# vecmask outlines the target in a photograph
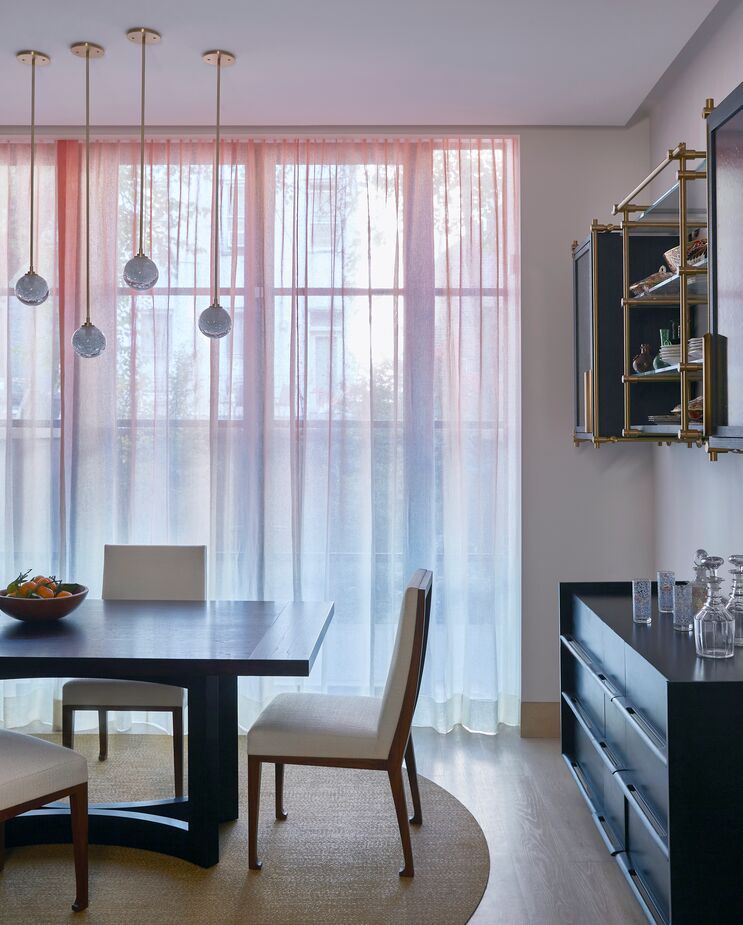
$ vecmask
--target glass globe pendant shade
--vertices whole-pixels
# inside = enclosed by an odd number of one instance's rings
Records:
[[[209,307],[202,312],[199,318],[198,325],[201,332],[206,336],[210,338],[221,338],[229,334],[232,328],[232,321],[228,312],[215,300]]]
[[[45,279],[30,269],[27,273],[20,277],[15,286],[15,293],[17,298],[24,304],[30,306],[37,306],[45,302],[49,294],[49,288]]]
[[[123,277],[127,285],[134,289],[142,291],[151,289],[156,283],[159,277],[159,272],[155,262],[141,252],[128,261],[124,268]]]
[[[90,322],[86,320],[74,333],[72,339],[72,344],[77,355],[83,358],[91,358],[99,356],[105,349],[106,345],[106,338],[102,331]]]

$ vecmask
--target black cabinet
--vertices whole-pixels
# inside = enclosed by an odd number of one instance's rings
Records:
[[[596,826],[650,922],[672,925],[724,925],[743,922],[743,699],[743,653],[727,661],[697,659],[692,637],[673,631],[671,616],[658,614],[656,605],[650,627],[632,623],[631,584],[627,583],[560,584],[561,733],[563,757],[588,806]]]
[[[599,442],[622,437],[624,422],[624,346],[622,236],[615,226],[593,223],[590,234],[573,252],[575,338],[574,439]],[[654,381],[646,383],[634,383],[632,401],[633,424],[647,425],[648,414],[668,413],[679,400],[679,391],[677,383]],[[678,238],[665,234],[633,234],[630,249],[630,275],[633,280],[641,280],[657,270],[663,262],[663,253],[678,243]],[[675,311],[667,306],[645,306],[633,316],[629,334],[630,356],[638,355],[642,343],[649,343],[657,353],[660,328],[669,327]]]

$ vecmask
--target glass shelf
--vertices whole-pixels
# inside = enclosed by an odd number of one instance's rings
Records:
[[[678,225],[679,213],[679,183],[677,182],[643,212],[638,214],[634,220],[641,223],[648,222],[668,222],[672,225]],[[695,181],[687,185],[687,222],[690,228],[696,222],[707,222],[706,183]],[[696,166],[696,171],[702,173],[706,170],[706,160],[701,160]]]
[[[645,302],[652,303],[654,299],[661,298],[665,299],[669,298],[678,299],[680,292],[680,273],[668,274],[665,279],[658,283],[646,292],[635,296],[632,300],[633,304]],[[707,300],[707,258],[705,257],[693,263],[689,267],[702,272],[688,277],[687,288],[687,298],[694,304],[698,304]]]

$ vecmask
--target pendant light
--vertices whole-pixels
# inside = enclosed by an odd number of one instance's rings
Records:
[[[80,42],[71,46],[71,54],[85,59],[86,64],[85,161],[85,222],[86,294],[86,321],[73,333],[72,342],[74,350],[80,357],[91,358],[100,355],[106,347],[106,336],[91,322],[90,313],[90,84],[89,75],[91,58],[101,58],[105,52],[101,46],[88,42]]]
[[[233,54],[219,50],[212,50],[201,55],[203,61],[216,67],[217,76],[216,87],[216,130],[215,163],[213,179],[213,205],[212,209],[213,227],[213,296],[211,305],[201,313],[198,323],[199,328],[204,335],[214,339],[223,337],[230,333],[232,326],[231,316],[219,303],[219,230],[219,185],[220,163],[220,118],[221,96],[221,68],[234,64],[236,59]]]
[[[127,31],[127,38],[132,42],[141,45],[141,99],[140,144],[139,233],[139,244],[137,254],[128,261],[124,269],[123,276],[127,285],[137,290],[143,291],[151,289],[157,283],[159,272],[155,262],[145,255],[143,246],[144,204],[145,120],[145,67],[146,45],[158,43],[162,38],[158,32],[142,27]]]
[[[29,306],[37,306],[46,301],[49,293],[48,285],[45,279],[34,271],[34,234],[35,190],[34,186],[35,170],[35,102],[36,68],[51,63],[48,55],[32,50],[18,52],[16,57],[19,62],[31,65],[31,149],[30,172],[30,259],[28,272],[21,276],[15,287],[15,294],[22,303]]]

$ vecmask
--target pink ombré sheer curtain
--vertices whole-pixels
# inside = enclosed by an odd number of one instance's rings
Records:
[[[210,303],[212,144],[156,141],[147,146],[145,244],[160,268],[155,291],[137,295],[123,286],[120,273],[136,242],[137,148],[131,143],[95,143],[92,158],[92,318],[109,339],[106,353],[91,362],[75,358],[68,340],[82,318],[81,153],[76,141],[43,146],[39,224],[53,295],[42,309],[23,309],[10,293],[23,266],[28,147],[1,145],[0,273],[4,341],[0,346],[0,446],[6,503],[2,558],[7,574],[24,567],[56,570],[100,590],[103,543],[207,543],[209,551],[209,594],[220,598],[333,599],[337,612],[312,675],[308,680],[242,679],[239,720],[246,727],[275,691],[292,688],[375,695],[383,690],[404,581],[417,566],[434,570],[434,606],[426,668],[416,721],[444,731],[459,723],[486,733],[519,719],[520,532],[519,515],[519,212],[518,138],[475,139],[265,140],[225,142],[221,175],[220,299],[233,315],[233,334],[211,344],[197,330],[198,314]],[[4,723],[17,726],[52,723],[59,682],[4,682]],[[121,713],[118,727],[127,729],[133,719]]]

